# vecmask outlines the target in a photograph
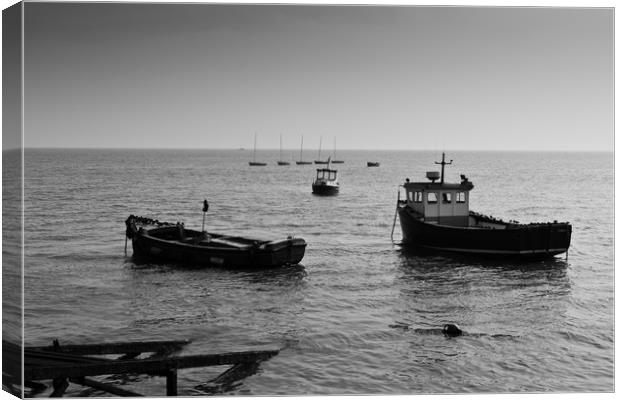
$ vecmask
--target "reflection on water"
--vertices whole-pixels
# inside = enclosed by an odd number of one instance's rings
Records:
[[[567,274],[568,262],[557,258],[529,263],[479,259],[473,261],[470,257],[448,256],[420,256],[405,252],[399,254],[400,263],[395,283],[399,287],[401,320],[415,328],[441,327],[444,323],[456,323],[465,331],[483,334],[502,334],[519,336],[527,333],[533,322],[548,321],[542,329],[556,329],[565,323],[564,317],[570,302],[571,284]],[[514,304],[520,304],[515,309]]]

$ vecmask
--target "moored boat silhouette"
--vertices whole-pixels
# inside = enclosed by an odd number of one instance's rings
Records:
[[[229,268],[259,268],[298,264],[302,259],[305,252],[306,244],[305,239],[290,237],[280,240],[269,240],[214,233],[204,231],[204,224],[202,231],[186,229],[182,223],[171,223],[161,222],[148,218],[131,215],[126,219],[126,237],[132,241],[133,255],[137,258],[144,258],[157,262],[167,262],[180,263],[193,266],[213,266]]]
[[[399,192],[396,212],[399,218],[403,236],[402,245],[426,249],[482,255],[539,258],[547,257],[567,252],[570,245],[572,226],[566,222],[554,222],[521,224],[516,221],[507,222],[469,210],[469,195],[474,186],[465,175],[461,175],[461,183],[444,183],[444,167],[453,161],[446,162],[444,153],[441,162],[435,162],[442,165],[441,174],[435,171],[427,172],[427,178],[432,182],[411,182],[407,179],[402,186],[405,191],[405,199],[401,201]]]
[[[333,195],[338,194],[340,185],[338,181],[337,170],[331,169],[330,163],[332,159],[328,158],[326,167],[317,169],[316,177],[312,184],[312,193],[319,195]]]

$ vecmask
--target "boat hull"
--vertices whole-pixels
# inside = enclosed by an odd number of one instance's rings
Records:
[[[312,193],[318,195],[326,196],[335,195],[339,193],[339,186],[332,185],[321,183],[317,183],[319,184],[313,184],[312,187]]]
[[[450,226],[426,222],[406,206],[400,205],[398,211],[404,245],[433,250],[469,254],[505,257],[532,258],[545,258],[566,252],[569,248],[572,229],[569,223],[517,224],[507,224],[501,229]]]
[[[208,242],[194,243],[183,243],[178,240],[168,240],[148,233],[153,231],[141,230],[134,233],[132,238],[133,256],[139,258],[145,258],[153,261],[179,263],[191,266],[212,266],[228,268],[265,268],[299,264],[303,258],[306,246],[305,240],[298,238],[290,238],[278,241],[248,243],[247,245],[240,244],[236,247],[228,247],[215,244],[215,240],[211,246]],[[176,230],[176,226],[169,228],[155,228],[160,236],[162,229]]]

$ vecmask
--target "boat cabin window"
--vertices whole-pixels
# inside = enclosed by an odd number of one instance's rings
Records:
[[[318,179],[335,180],[336,178],[336,171],[331,171],[319,170],[321,171],[317,171],[317,177]]]
[[[452,199],[452,193],[450,192],[443,192],[442,195],[442,202],[445,203],[451,203]]]
[[[436,203],[438,202],[437,193],[435,192],[428,192],[427,195],[427,203],[432,204]]]
[[[456,202],[459,203],[465,203],[466,201],[466,199],[465,192],[457,192],[456,197]]]
[[[408,196],[408,200],[411,202],[420,203],[423,201],[423,192],[419,191],[414,191],[416,192],[407,192]]]

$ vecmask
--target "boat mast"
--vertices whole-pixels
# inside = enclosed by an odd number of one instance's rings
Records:
[[[321,153],[322,137],[321,135],[320,137],[320,141],[318,153],[318,160],[322,159],[320,157]]]
[[[280,161],[282,161],[282,134],[280,134]]]
[[[453,160],[450,160],[450,162],[446,162],[445,159],[445,153],[442,153],[442,161],[440,162],[435,162],[435,164],[441,164],[441,172],[440,183],[443,184],[444,182],[444,171],[445,165],[449,165],[452,164]]]
[[[256,132],[255,132],[253,153],[253,162],[255,162],[255,156],[257,140],[257,136]]]
[[[300,155],[300,161],[302,161],[303,157],[302,158],[303,148],[303,134],[301,137]]]

